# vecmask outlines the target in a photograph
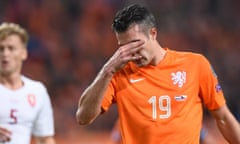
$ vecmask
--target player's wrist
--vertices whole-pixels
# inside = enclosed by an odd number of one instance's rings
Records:
[[[112,77],[116,72],[117,71],[113,68],[109,66],[105,65],[102,70],[102,73],[104,76],[112,78]]]

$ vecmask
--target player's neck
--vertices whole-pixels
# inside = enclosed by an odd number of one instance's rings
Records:
[[[155,50],[157,51],[153,52],[156,54],[152,62],[152,65],[155,66],[157,65],[162,61],[166,54],[166,50],[164,49],[159,45],[158,46]]]
[[[21,78],[21,75],[17,74],[16,75],[12,75],[6,76],[0,75],[0,83],[5,87],[9,89],[14,90],[21,88],[23,86],[23,82]]]

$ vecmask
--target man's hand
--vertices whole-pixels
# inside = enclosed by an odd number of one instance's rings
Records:
[[[143,48],[142,46],[144,45],[144,41],[140,41],[140,40],[138,41],[130,42],[130,43],[120,46],[118,49],[105,65],[105,68],[107,68],[108,72],[114,73],[119,70],[126,64],[130,61],[134,61],[142,58],[142,56],[137,53]]]
[[[7,142],[11,140],[11,135],[12,135],[11,131],[10,131],[7,129],[0,127],[0,142]]]
[[[56,143],[54,137],[52,136],[48,136],[50,137],[35,137],[35,140],[36,144],[55,144]]]

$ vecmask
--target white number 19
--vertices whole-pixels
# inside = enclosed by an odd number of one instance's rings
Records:
[[[164,96],[160,96],[158,100],[159,102],[159,109],[164,112],[166,113],[164,114],[160,114],[159,117],[161,119],[165,119],[170,117],[171,115],[171,100],[169,96],[165,95]],[[152,106],[152,116],[153,120],[156,120],[157,118],[157,98],[156,96],[152,96],[148,101]]]

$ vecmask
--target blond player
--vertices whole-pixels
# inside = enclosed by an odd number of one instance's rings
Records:
[[[23,28],[16,24],[12,23],[2,23],[0,26],[0,143],[9,144],[30,144],[31,138],[32,135],[36,137],[36,144],[54,144],[55,142],[53,137],[54,133],[53,113],[51,104],[49,96],[45,87],[41,82],[35,81],[30,79],[26,77],[21,74],[22,65],[23,61],[27,59],[27,50],[26,48],[28,40],[28,36],[26,32]]]
[[[116,15],[113,21],[112,27],[115,33],[119,46],[114,54],[103,67],[95,79],[91,84],[83,93],[79,101],[78,109],[76,115],[78,123],[82,125],[91,123],[97,116],[103,112],[107,111],[112,103],[116,103],[118,107],[122,140],[122,144],[199,144],[200,135],[203,113],[202,104],[206,107],[215,119],[218,127],[223,135],[230,144],[240,144],[240,129],[239,124],[228,109],[222,90],[218,82],[217,78],[208,61],[203,55],[189,52],[180,52],[161,47],[157,40],[157,30],[155,18],[146,8],[139,5],[130,5],[119,11]]]

